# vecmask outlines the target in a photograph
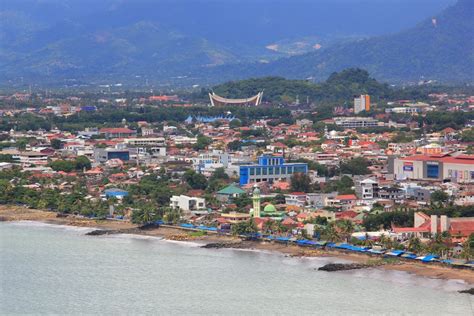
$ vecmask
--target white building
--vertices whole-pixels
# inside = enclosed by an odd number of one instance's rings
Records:
[[[205,198],[192,197],[184,195],[180,195],[178,196],[172,196],[170,200],[170,207],[174,209],[178,209],[185,212],[191,212],[200,211],[206,210]]]

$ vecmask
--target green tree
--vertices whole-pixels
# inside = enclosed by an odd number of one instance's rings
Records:
[[[192,189],[206,189],[207,185],[207,181],[205,176],[201,174],[194,171],[194,170],[191,169],[187,171],[184,174],[183,178]]]
[[[368,169],[369,163],[365,158],[361,157],[357,157],[343,162],[340,165],[340,171],[342,174],[361,175],[369,174],[370,170]]]
[[[232,233],[234,236],[254,234],[258,232],[258,229],[253,219],[248,220],[250,221],[245,221],[232,225],[232,230],[231,228]]]
[[[75,169],[78,170],[84,170],[84,168],[87,170],[91,169],[91,163],[89,159],[85,156],[78,156],[75,160]]]
[[[307,175],[303,173],[294,173],[291,177],[290,182],[291,180],[291,190],[297,192],[309,192],[311,188],[311,180],[308,175]]]
[[[55,138],[51,140],[51,147],[54,149],[61,149],[62,147],[62,141],[59,139]]]

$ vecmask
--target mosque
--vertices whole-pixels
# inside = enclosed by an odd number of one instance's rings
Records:
[[[252,197],[253,207],[250,211],[250,216],[253,218],[269,218],[275,220],[282,220],[286,213],[278,211],[274,205],[269,203],[265,206],[263,210],[261,210],[261,199],[260,190],[255,183]]]

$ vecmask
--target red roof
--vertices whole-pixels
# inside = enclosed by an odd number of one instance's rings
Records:
[[[449,156],[447,155],[443,156],[437,155],[436,156],[432,155],[414,155],[414,156],[402,158],[402,160],[407,161],[436,161],[446,163],[468,164],[470,164],[470,165],[474,164],[474,155],[464,155],[456,157]]]
[[[352,194],[347,194],[345,195],[339,195],[335,197],[335,199],[340,200],[355,200],[357,199],[356,195]]]
[[[336,213],[336,218],[340,219],[345,218],[355,218],[358,214],[357,212],[348,210],[350,211],[345,211]]]
[[[99,132],[102,133],[113,133],[130,134],[135,133],[135,131],[127,128],[101,128]]]

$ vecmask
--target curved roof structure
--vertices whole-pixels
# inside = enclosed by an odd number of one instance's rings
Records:
[[[210,101],[212,106],[221,105],[249,105],[258,106],[261,102],[263,94],[263,90],[262,92],[260,92],[256,95],[248,98],[236,99],[231,99],[222,97],[218,95],[213,92],[209,94]]]

